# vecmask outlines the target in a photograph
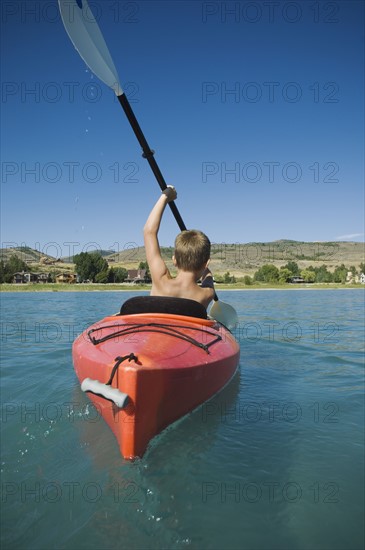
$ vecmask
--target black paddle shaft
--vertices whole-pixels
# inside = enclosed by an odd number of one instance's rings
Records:
[[[167,185],[156,161],[154,157],[154,151],[151,150],[135,116],[130,104],[124,92],[123,94],[117,96],[124,111],[142,149],[144,158],[146,158],[162,191],[166,189]],[[169,205],[181,231],[186,230],[186,227],[177,208],[175,203],[172,200]]]
[[[154,157],[154,151],[151,150],[145,137],[136,118],[129,102],[124,92],[123,94],[117,96],[124,111],[142,149],[144,158],[146,158],[151,168],[162,191],[166,189],[167,185],[156,161]],[[172,200],[169,205],[181,231],[186,230],[186,227],[177,208],[175,203]],[[218,302],[218,297],[215,291],[214,294],[213,300]]]

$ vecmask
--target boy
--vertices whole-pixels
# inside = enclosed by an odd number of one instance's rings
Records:
[[[210,259],[210,240],[201,232],[196,230],[182,231],[175,239],[175,252],[172,260],[178,271],[177,276],[173,279],[161,255],[158,239],[158,232],[163,213],[167,204],[178,197],[174,186],[169,186],[162,193],[151,212],[144,227],[144,241],[147,261],[150,270],[152,281],[151,296],[168,296],[192,299],[200,303],[206,308],[213,299],[215,294],[212,275],[208,267]],[[197,281],[202,277],[202,286],[197,285]]]

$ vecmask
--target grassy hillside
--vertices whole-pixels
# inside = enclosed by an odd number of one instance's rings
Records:
[[[211,268],[215,274],[223,274],[228,271],[237,277],[248,275],[252,276],[262,265],[272,263],[279,268],[291,260],[299,264],[300,269],[304,269],[311,265],[316,266],[326,265],[328,270],[332,271],[338,266],[344,263],[346,267],[354,266],[358,270],[360,263],[365,262],[364,243],[352,242],[302,242],[286,240],[264,243],[224,243],[212,245]],[[28,247],[0,249],[0,258],[6,262],[12,254],[16,255],[26,262],[33,271],[53,271],[58,273],[73,270],[74,266],[70,258],[60,260],[41,253]],[[104,250],[104,257],[108,260],[110,267],[124,267],[128,269],[136,268],[141,261],[145,261],[145,254],[144,247],[137,247],[106,255]],[[160,249],[169,268],[173,271],[173,265],[171,259],[173,252],[173,247]]]
[[[47,255],[42,254],[41,252],[33,249],[27,246],[19,246],[21,247],[9,248],[4,248],[0,249],[0,260],[4,261],[5,263],[9,260],[12,255],[16,255],[23,261],[28,264],[39,263],[43,256],[51,261],[55,261],[55,259]]]
[[[358,269],[360,263],[364,262],[365,255],[364,248],[364,243],[350,242],[334,242],[318,243],[283,240],[267,243],[249,243],[245,244],[233,243],[212,244],[211,268],[214,273],[221,274],[228,271],[234,276],[253,275],[263,264],[271,263],[279,267],[290,261],[294,261],[299,264],[300,269],[304,269],[311,265],[316,266],[326,265],[329,271],[333,271],[338,266],[344,263],[347,267],[354,266]],[[145,261],[145,252],[143,246],[111,255],[106,258],[117,266],[122,265],[127,268],[133,268],[141,261]],[[171,258],[173,254],[173,247],[160,249],[169,268],[173,270]]]

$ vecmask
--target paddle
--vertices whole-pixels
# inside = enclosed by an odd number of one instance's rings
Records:
[[[143,152],[142,156],[146,158],[162,191],[166,190],[167,185],[154,157],[154,151],[151,150],[134,114],[130,104],[120,84],[118,74],[102,34],[86,0],[59,0],[59,4],[62,20],[69,37],[82,58],[95,75],[115,92],[141,147]],[[229,328],[233,328],[238,322],[237,314],[232,306],[219,301],[216,293],[214,297],[215,302],[210,311],[211,316],[221,322]],[[181,231],[187,229],[175,204],[172,200],[169,205]]]

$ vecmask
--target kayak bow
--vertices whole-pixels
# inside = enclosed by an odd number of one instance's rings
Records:
[[[239,346],[231,333],[221,324],[214,320],[188,315],[159,312],[155,313],[123,313],[122,307],[122,314],[108,317],[91,326],[76,339],[73,346],[73,358],[76,373],[85,391],[117,438],[122,456],[128,460],[143,455],[151,439],[165,428],[203,403],[217,393],[230,381],[237,369],[239,357]],[[133,311],[133,304],[138,304],[134,311],[141,311],[140,304],[144,303],[146,310],[151,302],[156,304],[156,297],[137,297],[127,301],[123,306],[126,311]],[[162,298],[159,303],[172,302],[181,306],[192,301],[172,298]],[[201,306],[195,302],[195,307]]]

